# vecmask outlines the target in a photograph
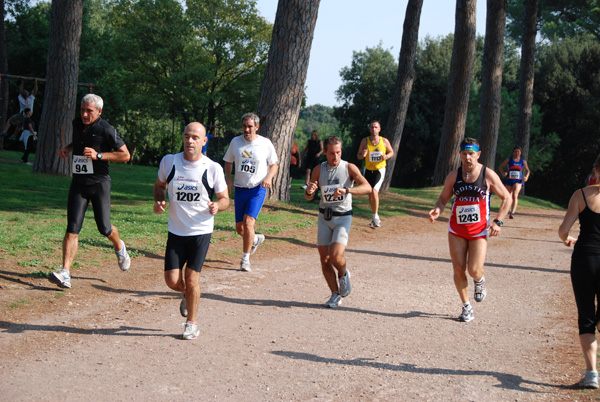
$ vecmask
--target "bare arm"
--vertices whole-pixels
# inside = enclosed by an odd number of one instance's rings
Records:
[[[507,173],[504,170],[504,169],[507,165],[509,163],[509,159],[508,158],[500,165],[499,170],[499,171],[502,177],[505,177]]]
[[[19,91],[19,93],[23,98],[25,97],[24,88],[24,80],[21,80]]]
[[[497,220],[503,220],[507,214],[510,208],[512,201],[511,195],[510,194],[502,182],[499,176],[492,170],[488,169],[486,172],[486,180],[488,184],[488,188],[501,199],[501,204],[498,213],[496,217]],[[492,221],[489,227],[491,237],[499,234],[502,228],[496,223]]]
[[[391,158],[395,155],[393,148],[391,145],[391,144],[387,138],[383,138],[385,146],[386,146],[386,153],[387,154],[383,155],[384,160],[387,160]]]
[[[37,95],[38,91],[38,81],[36,78],[34,81],[34,88],[32,94],[35,97]]]
[[[359,168],[354,164],[348,162],[348,169],[350,178],[355,182],[356,186],[351,187],[347,190],[349,194],[357,195],[361,195],[368,194],[372,193],[372,187],[360,172]]]
[[[528,181],[530,174],[530,170],[528,166],[527,161],[524,160],[523,163],[523,167],[526,173],[523,179],[524,179],[525,182]]]
[[[305,199],[309,200],[313,200],[314,195],[318,188],[320,173],[321,169],[321,165],[319,164],[312,170],[311,179],[307,186],[304,193]]]
[[[229,191],[224,191],[216,194],[217,198],[216,202],[208,202],[209,211],[212,215],[216,215],[219,212],[226,210],[228,207],[230,202],[229,195]]]
[[[102,159],[100,160],[111,162],[128,162],[130,158],[130,154],[128,150],[126,145],[124,145],[115,151],[111,152],[102,153]],[[93,160],[98,160],[98,152],[94,148],[86,147],[84,149],[83,156],[90,158]]]
[[[167,183],[161,181],[157,179],[154,185],[153,192],[154,201],[155,201],[153,209],[154,209],[154,213],[158,214],[162,214],[165,210],[166,206],[166,195]]]
[[[361,141],[357,155],[358,160],[363,160],[366,156],[368,152],[367,145],[367,139],[365,138]]]
[[[582,204],[583,198],[580,191],[578,189],[572,196],[569,203],[567,211],[565,215],[561,224],[558,229],[558,233],[559,237],[565,246],[569,247],[573,245],[576,241],[575,237],[569,236],[569,232],[572,226],[577,219],[579,214],[583,208],[579,207]]]
[[[450,200],[453,195],[453,185],[456,180],[457,174],[457,170],[453,170],[447,177],[445,181],[444,186],[440,195],[433,209],[429,213],[429,219],[432,224],[439,216],[440,216],[444,209],[446,204]]]
[[[231,178],[232,169],[233,167],[233,163],[231,162],[225,162],[225,170],[224,168],[225,177],[228,188],[228,192],[230,195],[233,189],[233,182]]]
[[[278,168],[278,164],[276,162],[275,164],[269,165],[269,170],[267,175],[261,184],[261,186],[267,188],[271,188],[272,182],[272,180],[277,172]]]

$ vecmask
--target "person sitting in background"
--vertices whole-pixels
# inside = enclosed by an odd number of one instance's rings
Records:
[[[26,108],[23,113],[22,128],[22,132],[19,141],[22,141],[25,147],[25,151],[21,159],[21,162],[27,165],[32,165],[28,160],[30,152],[35,152],[36,148],[37,140],[37,134],[35,131],[33,120],[31,119],[32,111],[30,108]]]

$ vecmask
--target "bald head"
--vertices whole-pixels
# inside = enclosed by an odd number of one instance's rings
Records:
[[[202,149],[207,140],[206,135],[206,129],[201,123],[193,122],[186,126],[183,134],[184,156],[185,159],[191,161],[198,161],[202,156]]]
[[[192,122],[185,127],[184,133],[193,133],[205,135],[206,134],[206,130],[203,124],[202,124],[198,122]]]

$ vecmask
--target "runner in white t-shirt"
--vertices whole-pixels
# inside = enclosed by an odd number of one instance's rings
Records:
[[[169,203],[168,238],[165,256],[165,281],[168,287],[184,294],[180,306],[180,312],[187,320],[182,338],[190,340],[198,338],[199,332],[196,318],[200,296],[199,277],[208,249],[214,226],[214,215],[218,212],[225,210],[229,205],[227,186],[222,167],[217,163],[202,154],[202,149],[207,140],[205,127],[200,123],[194,122],[185,127],[183,137],[184,149],[182,153],[166,155],[161,161],[157,179],[154,186],[154,212],[159,215],[165,211],[166,203],[165,193],[168,193]],[[211,201],[216,194],[217,202]],[[185,274],[182,273],[185,264]]]
[[[18,98],[20,108],[18,113],[15,114],[8,119],[5,125],[4,131],[0,135],[6,135],[12,124],[16,127],[14,134],[14,138],[17,139],[20,132],[21,123],[23,119],[23,111],[30,108],[33,114],[33,107],[34,103],[38,90],[38,84],[37,79],[34,82],[34,89],[31,95],[27,90],[24,89],[24,81],[21,81]]]
[[[230,193],[235,186],[235,216],[237,233],[243,237],[243,253],[240,267],[242,271],[251,271],[249,257],[265,239],[264,235],[255,233],[255,223],[264,202],[267,190],[272,184],[272,180],[278,170],[278,158],[274,147],[270,140],[257,134],[259,127],[259,117],[251,112],[242,116],[243,135],[235,137],[231,142],[224,157],[225,165],[225,175]],[[231,175],[235,163],[235,179],[232,184]]]

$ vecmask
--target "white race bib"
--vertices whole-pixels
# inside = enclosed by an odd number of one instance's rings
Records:
[[[466,224],[477,223],[481,221],[480,208],[479,204],[473,204],[469,205],[461,205],[456,207],[456,216],[458,224]]]
[[[334,197],[334,192],[335,194],[336,189],[340,187],[339,185],[330,185],[328,186],[324,186],[321,188],[322,196],[324,203],[331,203],[336,202],[343,201],[345,197],[345,194],[340,197]]]
[[[509,170],[508,173],[508,178],[510,179],[517,180],[521,178],[521,172],[518,170]]]
[[[369,152],[369,161],[372,162],[376,162],[374,163],[381,162],[383,159],[383,153],[379,151],[373,151]]]
[[[79,155],[73,155],[72,168],[72,173],[77,174],[93,174],[94,172],[92,160],[86,157]]]
[[[240,161],[239,165],[237,170],[242,173],[244,173],[253,174],[257,172],[258,166],[258,161],[254,159],[248,158],[242,158]]]
[[[188,182],[184,182],[174,181],[173,184],[174,193],[177,201],[179,202],[194,203],[200,202],[201,198],[201,189],[199,183]]]

